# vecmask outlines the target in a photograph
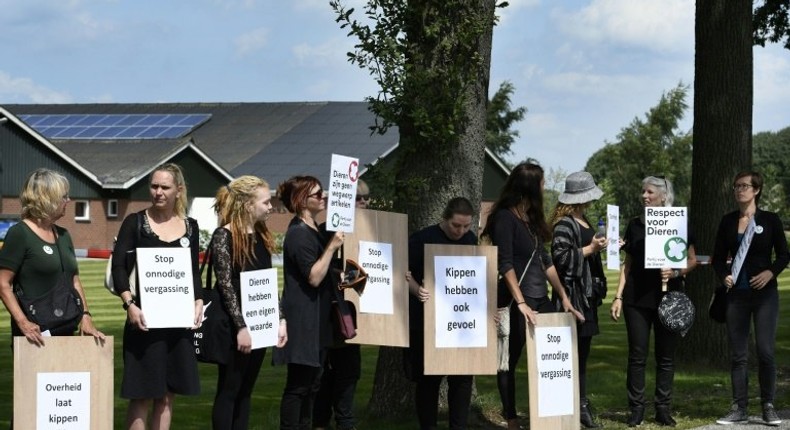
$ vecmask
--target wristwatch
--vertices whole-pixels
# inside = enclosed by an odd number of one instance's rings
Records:
[[[128,310],[131,305],[136,305],[136,303],[134,299],[129,299],[128,301],[124,302],[122,306],[125,311]]]

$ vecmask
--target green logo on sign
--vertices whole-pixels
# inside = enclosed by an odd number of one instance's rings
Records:
[[[675,262],[679,262],[686,259],[688,246],[685,240],[679,237],[673,237],[668,239],[664,246],[664,251],[665,255],[670,261]]]

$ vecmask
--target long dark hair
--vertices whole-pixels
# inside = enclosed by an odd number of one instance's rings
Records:
[[[498,198],[491,208],[487,220],[483,235],[488,235],[494,225],[495,214],[502,209],[515,209],[517,214],[525,219],[533,233],[545,240],[551,240],[551,231],[546,221],[543,206],[543,189],[542,184],[544,176],[544,170],[539,164],[525,162],[516,166],[511,172]]]

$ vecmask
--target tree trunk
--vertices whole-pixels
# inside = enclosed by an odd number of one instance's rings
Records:
[[[752,2],[748,0],[696,0],[694,109],[691,213],[691,227],[696,240],[697,254],[711,255],[719,222],[722,216],[735,208],[732,186],[732,180],[737,172],[751,167],[752,153],[753,58],[752,47]],[[678,358],[683,361],[701,364],[723,365],[729,361],[725,329],[724,325],[713,322],[707,315],[707,309],[713,290],[718,283],[710,266],[702,266],[689,275],[687,291],[697,307],[698,315],[694,326],[680,346]]]
[[[404,121],[398,124],[400,134],[399,151],[403,158],[399,162],[400,167],[396,173],[398,187],[407,187],[396,194],[395,209],[408,214],[409,233],[411,233],[440,221],[442,212],[447,202],[453,197],[462,196],[470,200],[474,207],[480,208],[485,148],[486,118],[495,0],[472,0],[483,13],[490,15],[491,24],[486,33],[478,41],[478,52],[483,60],[477,72],[475,81],[466,85],[463,92],[465,120],[456,145],[445,142],[427,142],[409,121]],[[399,348],[381,347],[368,412],[379,417],[414,417],[413,385],[403,376],[402,352]],[[452,61],[466,61],[455,57]]]

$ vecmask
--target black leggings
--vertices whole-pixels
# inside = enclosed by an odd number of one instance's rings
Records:
[[[509,370],[506,372],[497,372],[497,383],[503,408],[503,415],[505,419],[517,419],[515,392],[515,370],[526,342],[526,333],[527,325],[525,317],[518,309],[514,300],[510,307],[509,364]],[[527,305],[532,309],[542,313],[550,313],[555,311],[554,306],[547,296],[540,298],[535,298],[525,297],[524,299]]]
[[[217,386],[212,413],[212,422],[214,430],[243,430],[248,428],[251,395],[266,353],[266,348],[252,350],[250,354],[245,354],[235,351],[231,354],[229,362],[224,365],[218,365],[218,373]]]

